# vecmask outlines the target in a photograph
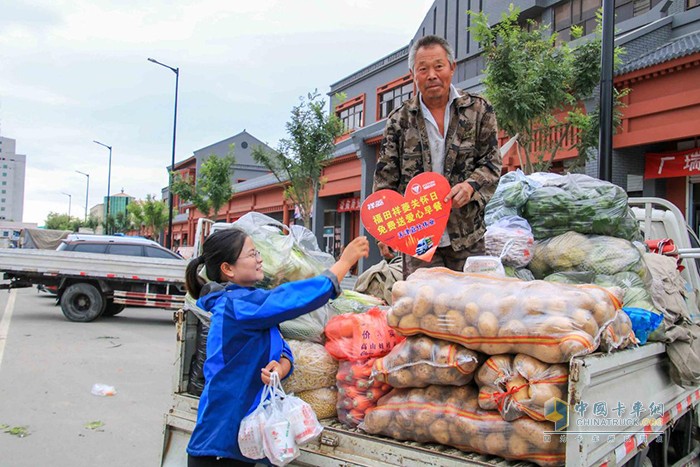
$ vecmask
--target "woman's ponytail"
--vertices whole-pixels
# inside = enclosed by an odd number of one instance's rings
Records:
[[[205,257],[202,255],[193,259],[188,264],[186,270],[186,288],[191,297],[198,300],[202,287],[201,280],[199,276],[199,266],[205,264]]]

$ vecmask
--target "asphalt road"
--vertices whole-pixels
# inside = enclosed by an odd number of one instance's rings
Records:
[[[12,292],[0,291],[0,467],[75,466],[105,467],[120,466],[138,467],[159,465],[162,442],[163,417],[171,402],[172,368],[175,352],[175,333],[171,310],[144,308],[127,308],[118,316],[100,319],[91,323],[76,323],[66,320],[52,298],[33,289],[20,289]],[[118,393],[111,397],[101,397],[90,394],[94,383],[112,385]]]

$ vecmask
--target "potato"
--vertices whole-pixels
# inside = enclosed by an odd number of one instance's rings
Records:
[[[600,327],[615,317],[616,310],[612,304],[608,301],[598,302],[593,308],[593,316]]]
[[[501,343],[486,343],[480,344],[479,349],[481,352],[487,355],[497,355],[506,353],[510,353],[513,349],[513,344],[506,342]]]
[[[493,313],[488,312],[484,312],[479,315],[477,323],[477,328],[481,337],[493,337],[497,336],[499,328],[499,324],[498,319]]]
[[[442,400],[445,395],[445,390],[442,386],[436,385],[432,385],[425,389],[424,396],[425,396],[425,400],[431,402],[438,401]]]
[[[478,295],[477,303],[482,311],[490,311],[492,312],[497,310],[500,300],[497,295],[491,292],[483,292]]]
[[[415,425],[413,410],[404,410],[402,411],[397,411],[394,415],[394,420],[397,425],[402,429],[408,431],[412,431]]]
[[[472,326],[476,326],[479,316],[479,307],[476,303],[472,302],[468,302],[464,308],[464,317],[467,325]]]
[[[440,332],[440,319],[436,315],[432,314],[427,314],[420,319],[420,328],[424,330],[429,331]]]
[[[400,321],[400,317],[393,313],[393,310],[390,310],[387,314],[387,323],[390,327],[395,328],[399,326]]]
[[[412,312],[414,304],[414,299],[411,297],[403,297],[396,301],[394,301],[390,313],[395,315],[399,318],[408,314]]]
[[[398,281],[393,284],[391,292],[392,294],[392,299],[395,304],[399,299],[400,299],[411,295],[411,291],[410,284],[405,281]]]
[[[538,407],[544,407],[545,403],[554,397],[564,400],[565,398],[559,384],[540,383],[531,385],[530,392],[530,403]]]
[[[511,396],[516,402],[520,402],[529,398],[529,383],[526,379],[519,375],[517,375],[512,378],[506,383],[506,387],[507,391],[514,391]]]
[[[429,430],[430,434],[436,442],[441,444],[445,444],[449,443],[450,439],[449,428],[447,421],[443,419],[438,419],[431,424]]]
[[[499,317],[505,317],[512,316],[516,314],[516,308],[518,304],[518,298],[512,295],[509,295],[497,301],[497,311]]]
[[[507,455],[512,456],[518,458],[526,458],[530,451],[530,443],[522,437],[515,435],[510,435],[508,442]]]
[[[509,321],[499,329],[498,336],[500,337],[523,336],[528,336],[528,330],[524,323],[521,321],[513,319]]]
[[[482,409],[487,410],[497,410],[498,406],[497,402],[497,394],[502,392],[494,386],[488,385],[490,386],[483,386],[480,391],[478,400],[478,404]]]
[[[561,298],[550,298],[545,305],[545,310],[549,313],[561,314],[565,314],[568,308],[567,301]]]
[[[529,315],[537,315],[543,313],[544,309],[544,300],[538,296],[528,296],[523,300],[522,307],[525,313]]]
[[[466,326],[467,322],[463,313],[456,309],[451,309],[447,311],[443,321],[441,323],[441,329],[449,333],[454,335],[458,335],[462,329]]]
[[[471,381],[472,378],[471,375],[466,375],[461,373],[454,368],[438,368],[434,370],[434,378],[442,385],[461,385],[466,384]]]
[[[435,369],[431,365],[423,363],[424,364],[418,364],[412,367],[412,372],[415,378],[414,385],[416,388],[418,385],[423,386],[430,384],[433,384],[433,380],[435,379]]]
[[[416,427],[428,427],[437,419],[434,413],[428,410],[419,410],[415,412],[414,420]]]
[[[429,286],[421,286],[418,290],[416,298],[414,302],[413,310],[413,314],[416,318],[420,318],[431,312],[433,308],[434,298],[435,293],[433,287]]]
[[[406,341],[406,345],[410,347],[412,361],[432,360],[435,345],[435,341],[429,337],[423,336],[412,338]]]
[[[466,338],[475,338],[480,337],[479,332],[477,328],[472,326],[467,326],[460,331],[459,335]]]
[[[409,368],[404,368],[393,372],[389,374],[388,382],[391,386],[395,387],[400,388],[412,387],[414,377]]]
[[[566,334],[574,329],[574,325],[572,319],[568,317],[562,316],[553,316],[548,318],[542,323],[541,328],[543,334],[549,336],[557,336],[562,334]]]
[[[570,359],[571,357],[583,354],[592,351],[595,347],[592,337],[586,333],[580,331],[571,333],[564,338],[560,344],[560,348],[563,360],[557,361],[549,361],[549,363],[561,363]],[[540,358],[543,362],[548,360]]]
[[[511,425],[517,435],[525,439],[539,451],[553,452],[561,450],[561,446],[558,440],[559,436],[552,436],[550,441],[544,441],[544,431],[553,431],[553,424],[546,422],[538,422],[526,417],[511,422]]]
[[[398,325],[398,329],[400,329],[402,333],[407,334],[413,334],[417,333],[420,327],[420,324],[418,320],[414,315],[410,314],[402,317]]]
[[[491,433],[484,438],[483,444],[483,448],[486,453],[494,455],[501,455],[505,453],[507,448],[507,443],[506,439],[504,435],[500,433]]]
[[[560,347],[553,345],[530,345],[521,349],[522,352],[532,356],[544,362],[551,363],[560,363],[568,360],[568,358],[563,355]]]
[[[576,326],[577,327],[590,335],[595,337],[597,335],[599,327],[598,324],[590,311],[580,308],[578,308],[573,311],[572,318]]]
[[[450,293],[440,293],[435,299],[433,306],[433,314],[439,316],[444,316],[451,307],[451,297],[452,297]]]
[[[364,420],[365,431],[366,431],[372,434],[377,434],[384,431],[393,420],[393,412],[389,410],[385,410],[378,408],[367,413]]]

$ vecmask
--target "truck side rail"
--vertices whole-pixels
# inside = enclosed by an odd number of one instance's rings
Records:
[[[174,259],[167,259],[88,253],[67,252],[52,250],[44,250],[0,249],[0,271],[13,274],[23,274],[37,276],[62,276],[83,277],[137,281],[147,281],[167,283],[184,284],[186,262]]]

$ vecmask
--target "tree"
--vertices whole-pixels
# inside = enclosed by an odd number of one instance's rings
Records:
[[[127,210],[135,224],[139,226],[144,226],[153,233],[154,238],[158,238],[168,222],[168,207],[165,201],[157,200],[154,195],[146,195],[146,200],[132,202],[127,206]]]
[[[172,172],[173,180],[171,191],[186,202],[192,202],[198,210],[208,217],[213,213],[214,219],[220,209],[231,197],[233,193],[231,182],[231,177],[233,173],[233,167],[236,162],[234,154],[234,145],[230,144],[228,155],[220,158],[214,154],[209,155],[202,164],[195,180],[186,178],[177,173]]]
[[[100,224],[99,220],[96,216],[92,215],[88,217],[88,218],[84,225],[86,227],[90,229],[94,232]]]
[[[550,34],[550,25],[537,25],[529,19],[529,30],[518,23],[519,10],[511,4],[509,10],[503,13],[500,23],[489,27],[487,16],[482,13],[469,12],[473,22],[472,31],[476,40],[482,44],[487,63],[484,82],[486,96],[494,107],[500,128],[510,135],[519,135],[519,142],[525,154],[521,164],[526,173],[550,168],[558,151],[562,148],[567,137],[575,136],[573,145],[579,154],[572,165],[584,165],[591,148],[597,147],[599,126],[598,111],[588,113],[579,106],[581,102],[591,97],[600,79],[600,52],[601,46],[600,13],[598,17],[598,27],[593,39],[574,46],[564,43],[557,46],[557,34]],[[620,120],[620,99],[627,91],[616,93],[616,127]],[[583,32],[580,27],[571,26],[572,39],[580,38]],[[615,63],[619,65],[622,49],[615,48]],[[556,130],[556,138],[552,138],[552,130]],[[565,115],[557,120],[556,114]]]
[[[279,181],[288,184],[285,189],[285,198],[290,200],[299,208],[305,227],[310,228],[313,202],[324,183],[320,176],[326,162],[331,158],[335,145],[335,139],[344,132],[343,124],[335,114],[325,112],[325,101],[320,98],[320,94],[316,91],[307,95],[306,100],[300,96],[300,103],[292,108],[290,120],[285,124],[289,138],[281,140],[277,152],[271,152],[260,146],[254,148],[252,154],[253,158],[272,172]]]
[[[82,224],[81,220],[78,218],[70,216],[67,214],[61,214],[54,212],[49,212],[43,226],[47,229],[64,230],[70,230],[74,232],[78,231]]]
[[[134,225],[128,213],[122,211],[115,213],[114,220],[114,232],[125,233],[131,230],[134,230]]]

